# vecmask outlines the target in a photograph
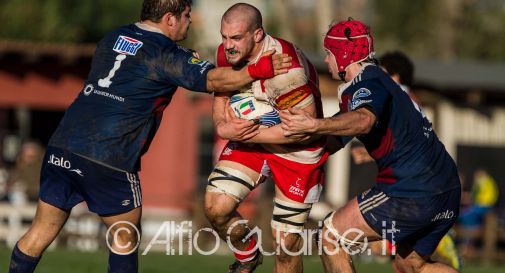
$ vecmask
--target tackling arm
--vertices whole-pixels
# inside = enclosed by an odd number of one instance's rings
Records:
[[[274,144],[283,144],[298,143],[302,143],[310,139],[310,136],[303,134],[294,134],[289,136],[285,136],[280,124],[267,128],[260,128],[259,133],[245,142],[255,143]],[[304,108],[300,110],[313,117],[317,116],[316,115],[316,109],[315,104],[316,103],[312,102]]]
[[[279,54],[271,55],[276,51],[272,50],[267,52],[259,59],[257,63],[246,66],[241,69],[235,69],[231,67],[220,67],[210,70],[207,75],[207,90],[210,92],[226,92],[235,90],[258,79],[268,79],[281,74],[287,73],[288,69],[291,65],[291,58],[286,54]]]
[[[376,116],[369,110],[363,107],[356,110],[341,114],[334,117],[319,119],[314,118],[299,110],[294,109],[290,109],[289,112],[281,112],[282,127],[285,136],[304,134],[318,134],[325,135],[348,136],[354,136],[366,134],[371,130],[376,121]]]

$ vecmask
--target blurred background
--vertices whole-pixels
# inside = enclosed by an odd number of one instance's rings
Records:
[[[413,60],[415,71],[411,92],[415,95],[432,122],[439,137],[457,163],[464,184],[463,209],[470,209],[477,204],[479,194],[487,196],[489,208],[476,225],[461,224],[455,230],[455,238],[464,260],[471,263],[502,264],[505,260],[505,0],[425,0],[407,1],[385,0],[256,0],[247,2],[259,8],[264,17],[264,26],[267,33],[293,42],[301,48],[318,69],[326,117],[338,111],[337,87],[341,83],[331,79],[323,60],[322,38],[331,23],[352,17],[370,24],[378,57],[390,51],[402,51]],[[12,246],[29,225],[34,213],[34,203],[37,199],[39,172],[45,146],[68,106],[80,91],[89,70],[96,42],[105,34],[118,26],[138,21],[142,0],[95,0],[77,1],[54,0],[0,0],[0,133],[0,246]],[[165,112],[163,122],[149,152],[143,159],[141,177],[145,212],[143,222],[144,238],[151,239],[161,222],[192,220],[195,227],[208,226],[202,214],[201,199],[206,182],[222,143],[215,139],[211,118],[212,96],[179,91]],[[329,159],[326,190],[322,202],[315,207],[311,217],[316,221],[332,208],[336,208],[372,185],[376,170],[372,162],[357,159],[349,146]],[[220,19],[225,10],[238,1],[222,0],[193,0],[191,33],[182,44],[198,51],[204,59],[213,60],[215,50],[220,42]],[[96,251],[104,247],[100,239],[102,227],[83,205],[76,207],[60,239],[55,245],[83,251]],[[272,183],[268,182],[242,208],[242,212],[268,231],[271,209]]]

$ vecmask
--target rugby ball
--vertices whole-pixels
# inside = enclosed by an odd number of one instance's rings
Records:
[[[270,127],[275,125],[281,123],[278,111],[272,106],[266,102],[260,101],[257,100],[252,93],[239,93],[234,95],[230,99],[230,105],[235,113],[236,116],[240,118],[249,120],[258,119],[260,124],[267,127]]]

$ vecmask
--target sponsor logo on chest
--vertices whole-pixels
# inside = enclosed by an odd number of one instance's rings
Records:
[[[118,53],[128,55],[132,55],[132,56],[136,55],[137,51],[143,46],[143,42],[140,41],[126,36],[119,36],[114,45],[113,50]]]

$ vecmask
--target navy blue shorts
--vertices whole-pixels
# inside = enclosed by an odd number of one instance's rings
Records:
[[[65,150],[53,147],[48,147],[45,154],[41,172],[40,193],[40,199],[45,202],[61,209],[69,211],[77,204],[83,201],[87,203],[89,210],[103,216],[124,213],[133,209],[141,206],[142,202],[141,191],[139,179],[137,174],[129,173],[113,169],[89,160]]]
[[[429,256],[434,252],[440,240],[456,222],[459,212],[461,192],[459,188],[448,192],[437,195],[417,198],[392,197],[375,188],[358,195],[357,199],[361,213],[370,227],[385,239],[396,242],[395,244],[409,247],[417,252],[420,256]]]

